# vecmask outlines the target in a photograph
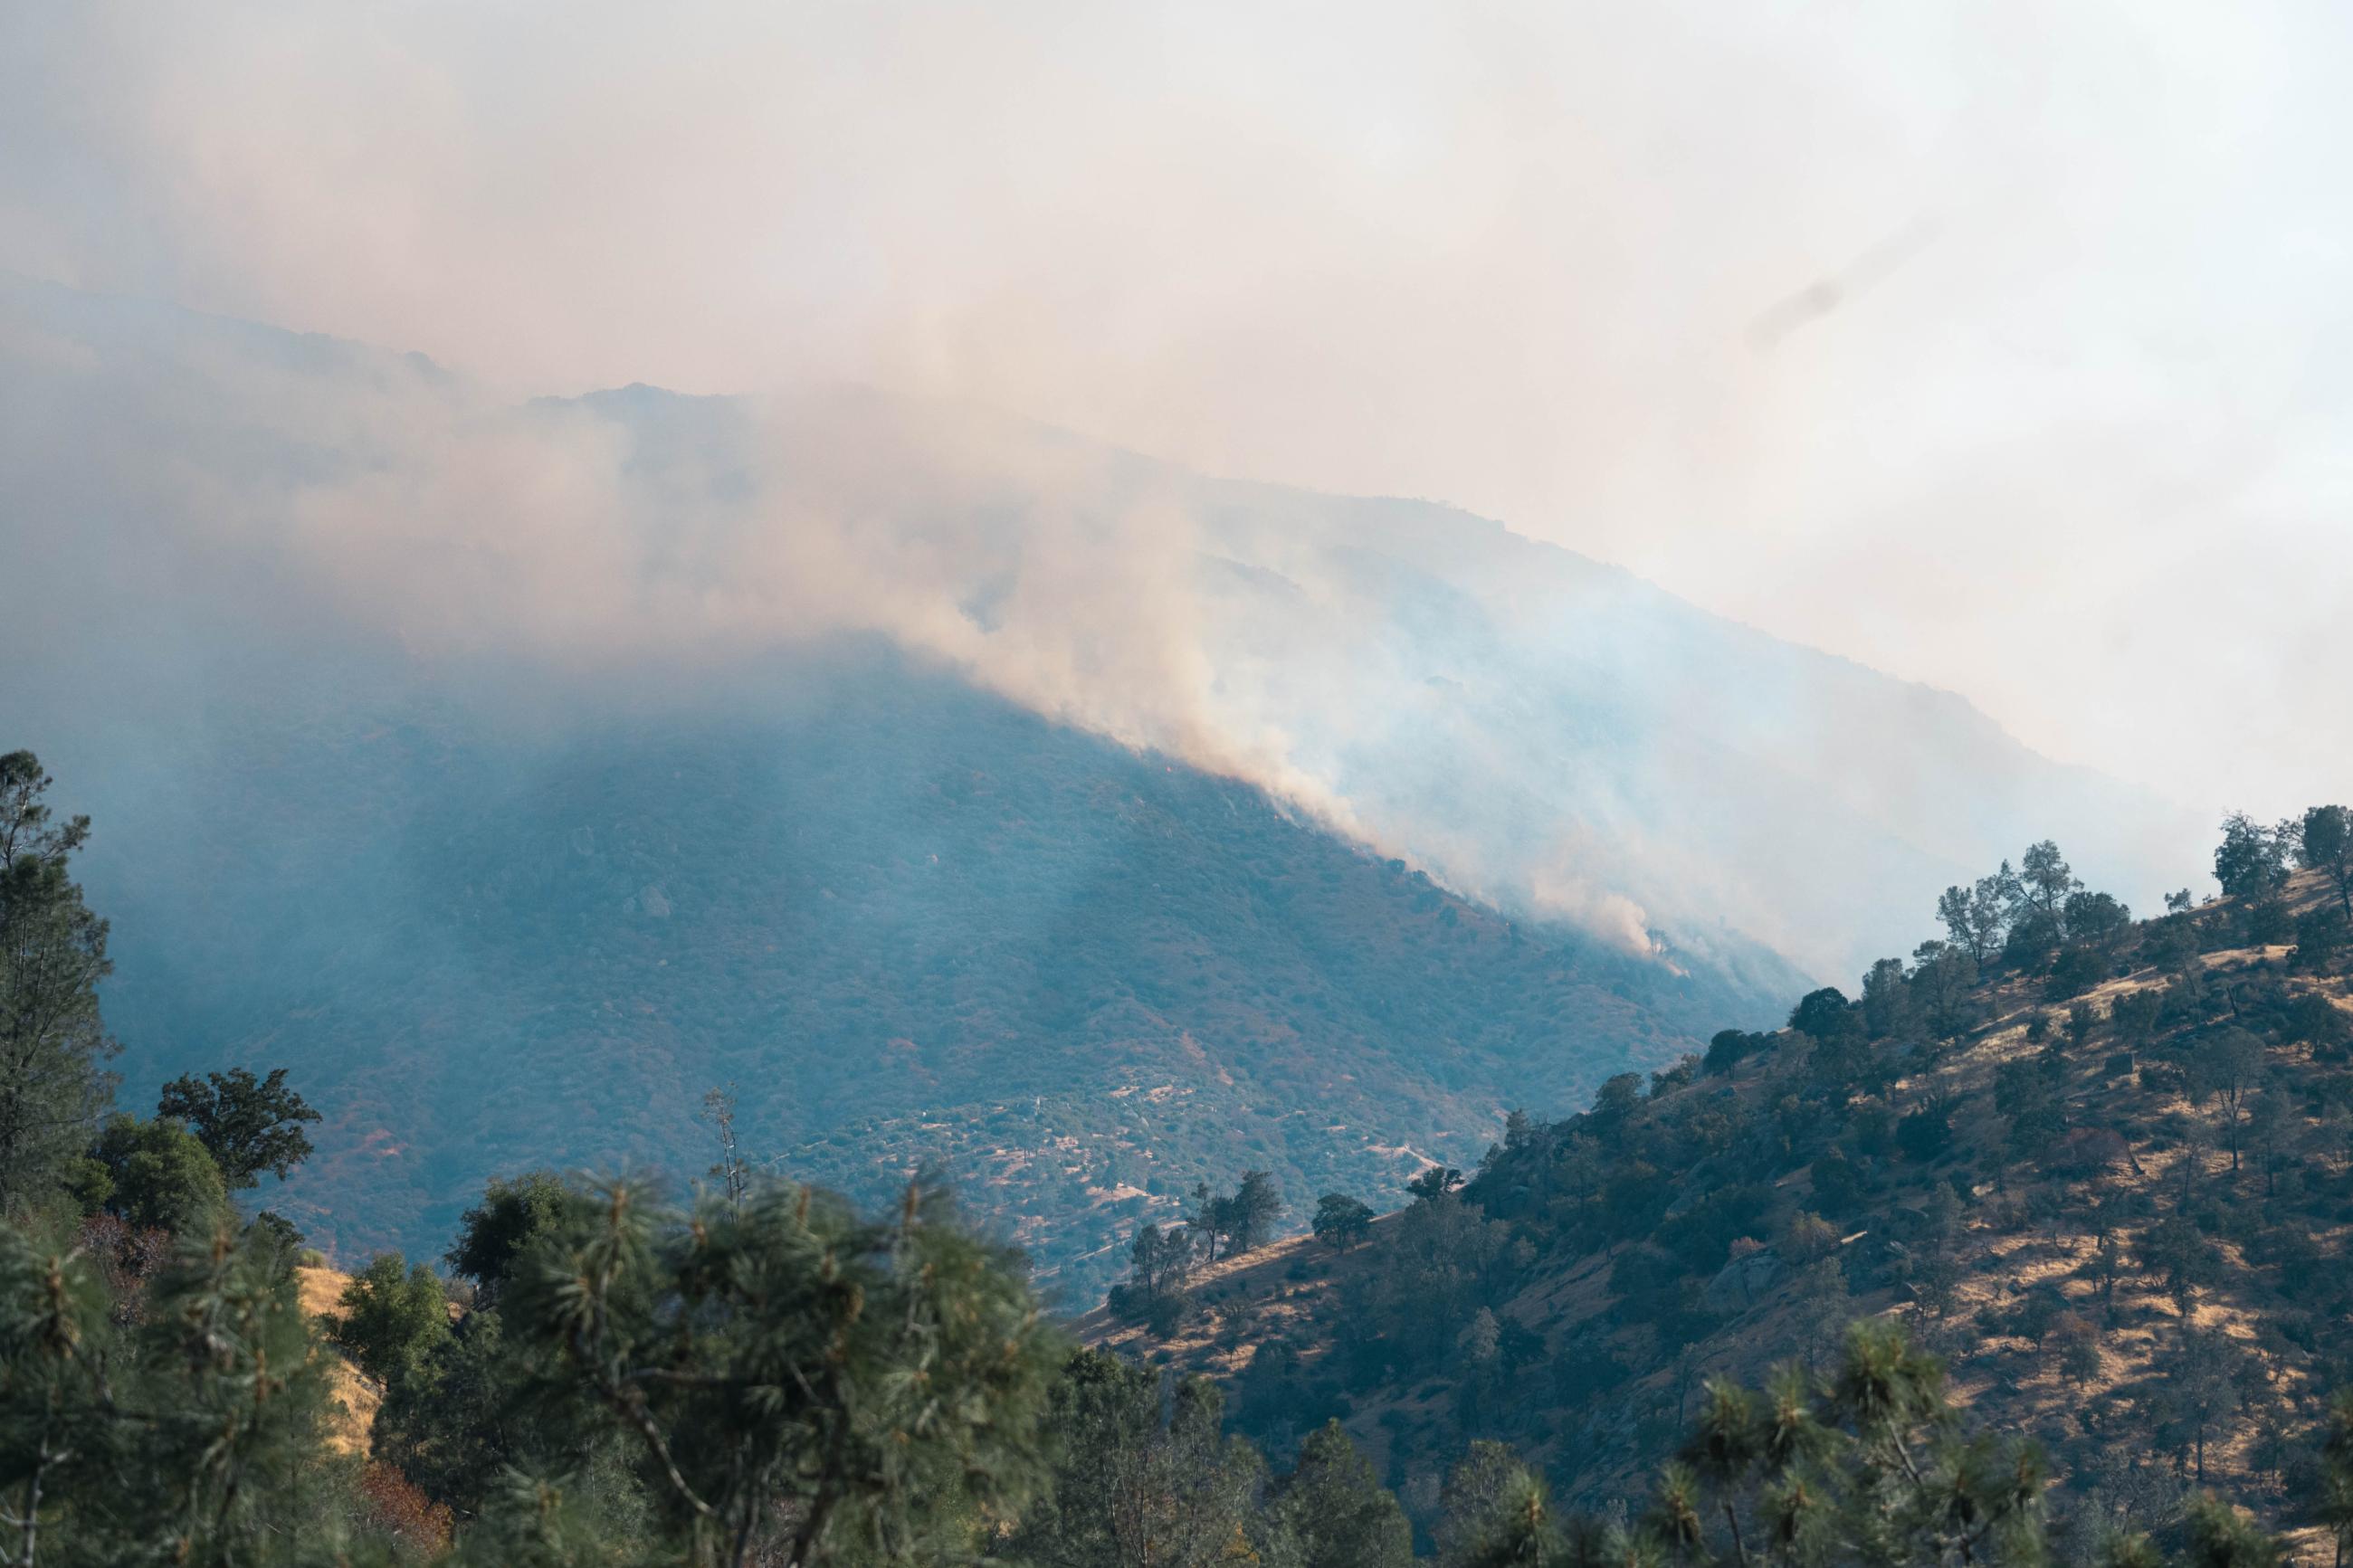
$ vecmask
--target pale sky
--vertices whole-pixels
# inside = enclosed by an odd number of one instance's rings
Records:
[[[1715,611],[1969,696],[2031,745],[2205,805],[2272,815],[2353,793],[2353,10],[2339,4],[1602,5],[0,5],[0,268],[424,353],[522,392],[631,383],[733,392],[842,376],[1032,416],[1217,473],[1450,500],[1636,571]]]

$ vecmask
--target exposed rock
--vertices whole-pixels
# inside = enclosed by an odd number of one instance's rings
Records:
[[[1702,1300],[1709,1311],[1730,1314],[1746,1310],[1779,1283],[1788,1271],[1775,1251],[1769,1247],[1731,1259],[1707,1285]]]

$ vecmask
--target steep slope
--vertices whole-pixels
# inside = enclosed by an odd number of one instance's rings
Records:
[[[849,1183],[934,1154],[1006,1194],[1001,1209],[1052,1263],[1092,1257],[1167,1190],[1263,1163],[1302,1198],[1421,1151],[1460,1156],[1485,1142],[1507,1098],[1566,1095],[1625,1063],[1669,1058],[1717,1021],[1763,1016],[1873,930],[2049,821],[2089,871],[2137,896],[2168,813],[2026,753],[1962,703],[1716,621],[1621,574],[1443,508],[1220,483],[1014,421],[839,389],[763,398],[682,397],[648,388],[522,403],[411,356],[11,279],[0,284],[0,658],[12,671],[0,743],[35,746],[102,825],[92,892],[118,919],[114,1008],[132,1096],[187,1065],[282,1064],[342,1118],[291,1200],[337,1248],[437,1245],[479,1177],[523,1159],[700,1166],[703,1091],[733,1079],[753,1150]]]
[[[276,1204],[344,1258],[380,1245],[438,1246],[484,1178],[536,1161],[699,1173],[717,1151],[697,1111],[705,1090],[732,1083],[746,1150],[810,1177],[862,1190],[926,1160],[944,1163],[1052,1268],[1075,1265],[1191,1184],[1264,1166],[1293,1194],[1388,1179],[1426,1150],[1460,1158],[1493,1134],[1506,1082],[1570,1095],[1629,1061],[1670,1061],[1724,1010],[1769,1013],[1791,977],[1757,990],[1623,955],[1567,931],[1520,928],[1300,822],[1254,790],[1078,734],[874,650],[702,676],[702,707],[647,713],[549,697],[523,711],[396,696],[356,677],[207,719],[179,737],[142,732],[135,758],[71,742],[44,752],[101,826],[86,870],[90,897],[113,916],[119,972],[106,1000],[133,1092],[195,1063],[281,1064],[330,1115],[318,1156]]]
[[[2233,900],[2134,929],[2103,949],[2097,974],[2071,983],[2044,961],[2009,967],[1962,995],[1935,999],[1951,1030],[1900,1013],[1820,1010],[1814,1036],[1729,1037],[1702,1077],[1673,1076],[1564,1121],[1520,1127],[1461,1194],[1391,1214],[1346,1251],[1303,1239],[1215,1266],[1192,1280],[1193,1316],[1166,1340],[1103,1310],[1082,1323],[1088,1338],[1229,1380],[1241,1425],[1281,1447],[1313,1422],[1339,1414],[1425,1519],[1445,1472],[1475,1437],[1510,1441],[1543,1464],[1566,1499],[1588,1509],[1644,1494],[1709,1376],[1756,1383],[1775,1361],[1823,1359],[1852,1316],[1895,1312],[1953,1366],[1957,1393],[1993,1426],[2041,1438],[2073,1505],[2153,1529],[2191,1484],[2213,1485],[2279,1523],[2306,1518],[2306,1479],[2288,1461],[2353,1363],[2352,1166],[2346,1151],[2353,984],[2336,892],[2307,873],[2260,914]]]
[[[330,1427],[328,1444],[334,1452],[366,1454],[370,1444],[370,1429],[383,1394],[345,1354],[328,1349],[331,1391],[338,1407]],[[314,1319],[326,1321],[340,1313],[343,1292],[350,1283],[351,1275],[329,1267],[304,1265],[295,1270],[302,1310]]]
[[[427,658],[592,668],[607,679],[643,660],[733,658],[840,634],[878,636],[1039,712],[1258,785],[1348,836],[1518,918],[1569,920],[1635,952],[1662,939],[1687,955],[1762,942],[1814,973],[1844,973],[1943,886],[2040,833],[2059,834],[2094,879],[2146,904],[2211,819],[2030,753],[1962,701],[1712,617],[1623,573],[1443,506],[1221,482],[1014,420],[838,387],[759,397],[683,397],[646,387],[520,404],[413,357],[0,279],[0,479],[10,496],[0,650],[77,647],[58,671],[100,713],[158,689],[204,696],[228,647],[264,635],[336,646],[375,636]]]

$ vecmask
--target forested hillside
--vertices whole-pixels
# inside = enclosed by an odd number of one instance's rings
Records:
[[[1279,1455],[1325,1419],[1340,1417],[1420,1520],[1438,1519],[1451,1467],[1493,1442],[1517,1448],[1577,1507],[1642,1501],[1720,1377],[1754,1384],[1782,1360],[1828,1371],[1852,1319],[1890,1314],[1951,1368],[1953,1392],[1985,1426],[2041,1444],[2086,1559],[2109,1525],[2179,1534],[2196,1489],[2212,1487],[2283,1527],[2336,1516],[2309,1446],[2331,1392],[2353,1376],[2353,850],[2343,809],[2328,807],[2273,829],[2233,818],[2214,862],[2228,896],[2137,922],[2112,898],[2083,888],[2050,844],[1942,901],[1947,935],[1872,968],[1855,998],[1819,990],[1774,1034],[1726,1030],[1677,1067],[1608,1081],[1587,1110],[1557,1121],[1520,1115],[1467,1178],[1439,1168],[1418,1176],[1409,1206],[1379,1219],[1345,1194],[1323,1200],[1320,1236],[1207,1263],[1201,1235],[1144,1237],[1135,1276],[1085,1328],[1091,1340],[1227,1382],[1240,1425]]]
[[[732,1088],[737,1139],[753,1158],[869,1195],[934,1163],[1084,1300],[1101,1293],[1125,1231],[1238,1161],[1266,1167],[1292,1194],[1399,1180],[1421,1158],[1475,1156],[1521,1085],[1576,1097],[1623,1065],[1671,1062],[1728,1011],[1762,1021],[1798,984],[1761,953],[1755,981],[1621,955],[1569,930],[1511,923],[1297,819],[1254,789],[1079,734],[871,648],[744,672],[691,714],[484,710],[334,685],[209,718],[199,741],[147,732],[136,764],[109,769],[86,876],[114,921],[117,969],[107,1000],[128,1080],[140,1088],[222,1058],[286,1064],[331,1114],[281,1207],[340,1258],[437,1245],[486,1177],[525,1166],[691,1169],[717,1151],[704,1095]]]
[[[919,1179],[874,1209],[723,1155],[690,1202],[657,1178],[585,1180],[525,1170],[485,1184],[433,1264],[387,1253],[339,1275],[274,1207],[325,1121],[282,1069],[232,1065],[164,1084],[150,1115],[116,1100],[99,997],[111,933],[73,878],[91,825],[54,812],[39,763],[0,755],[0,1516],[17,1564],[783,1568],[1405,1568],[1425,1545],[1449,1568],[1643,1568],[1669,1563],[1894,1568],[2075,1561],[2107,1568],[2265,1568],[2353,1535],[2353,1394],[2321,1398],[2346,1373],[2345,1145],[2345,975],[2353,862],[2345,811],[2322,807],[2283,834],[2234,821],[2217,862],[2231,900],[2136,929],[2112,900],[2076,889],[2053,845],[1946,900],[1955,935],[1875,968],[1860,1004],[1818,990],[1779,1035],[1725,1031],[1701,1058],[1605,1082],[1590,1112],[1548,1126],[1515,1116],[1473,1180],[1432,1164],[1390,1219],[1336,1192],[1318,1201],[1313,1241],[1272,1243],[1281,1199],[1263,1169],[1195,1193],[1188,1224],[1136,1233],[1135,1272],[1076,1349],[1047,1312],[1018,1254],[977,1234],[944,1188]]]
[[[689,397],[647,386],[522,401],[417,356],[8,277],[0,288],[0,660],[24,670],[6,719],[102,824],[84,875],[119,927],[109,1005],[136,1091],[228,1056],[286,1062],[331,1114],[288,1202],[340,1257],[442,1237],[480,1180],[518,1160],[599,1169],[710,1158],[705,1096],[733,1088],[735,1136],[755,1155],[860,1191],[934,1159],[1084,1300],[1133,1226],[1238,1158],[1275,1176],[1297,1222],[1325,1186],[1377,1186],[1419,1158],[1473,1160],[1514,1098],[1571,1104],[1610,1071],[1662,1066],[1727,1021],[1757,1026],[1965,867],[2046,822],[2129,891],[2176,835],[2179,813],[2132,789],[2032,754],[1964,701],[1716,618],[1620,570],[1440,505],[1221,481],[1019,421],[835,387],[764,397]]]

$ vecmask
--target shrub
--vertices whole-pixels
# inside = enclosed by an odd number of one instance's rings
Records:
[[[1176,1334],[1192,1315],[1195,1304],[1192,1298],[1185,1292],[1166,1292],[1153,1299],[1145,1319],[1146,1330],[1156,1339],[1166,1340]]]
[[[2127,1152],[2125,1139],[2112,1130],[2097,1127],[2080,1127],[2070,1131],[2053,1143],[2045,1157],[2049,1166],[2055,1173],[2079,1177],[2098,1175],[2124,1163]]]
[[[368,1376],[386,1384],[450,1333],[448,1306],[439,1280],[425,1264],[408,1267],[399,1252],[379,1254],[346,1285],[339,1302],[340,1312],[327,1320],[331,1334]]]
[[[1896,1126],[1896,1142],[1906,1158],[1916,1163],[1926,1163],[1934,1161],[1951,1145],[1953,1135],[1948,1111],[1944,1106],[1931,1104],[1908,1112]]]
[[[174,1119],[160,1117],[148,1121],[120,1113],[109,1121],[95,1151],[95,1159],[107,1169],[108,1208],[135,1229],[157,1228],[178,1235],[202,1232],[228,1215],[227,1187],[218,1167],[201,1143]]]
[[[2109,962],[2104,952],[2090,947],[2070,947],[2061,952],[2052,966],[2047,984],[2047,994],[2052,1000],[2063,1000],[2081,995],[2108,978]]]

